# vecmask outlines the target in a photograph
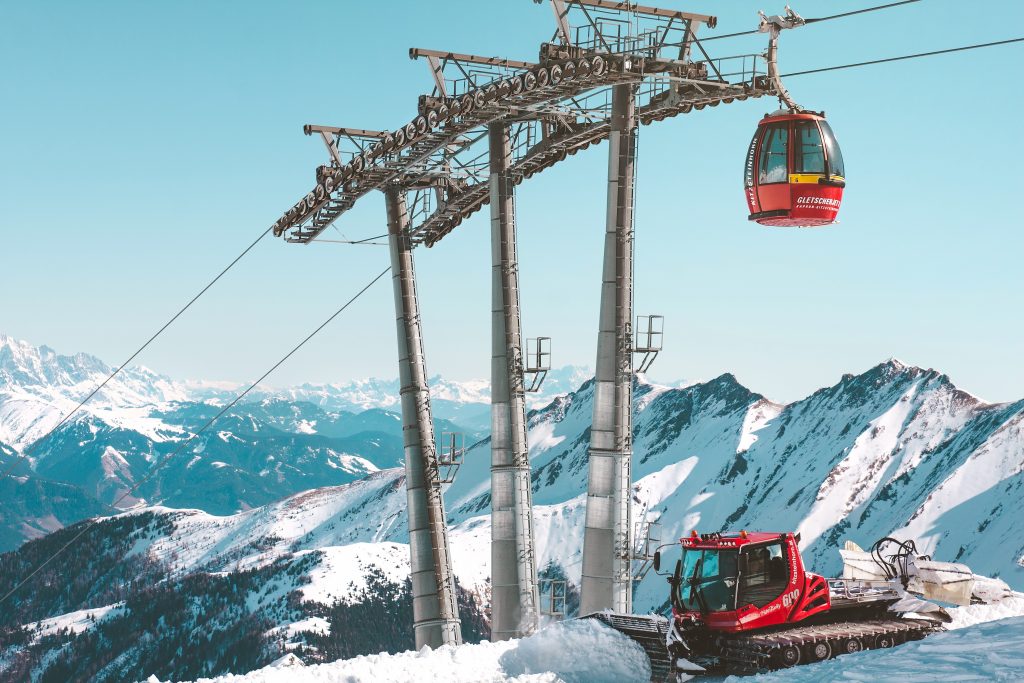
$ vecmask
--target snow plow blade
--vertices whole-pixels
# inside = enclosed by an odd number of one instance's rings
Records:
[[[971,600],[974,589],[974,576],[972,571],[962,564],[913,559],[908,566],[909,581],[907,591],[921,595],[930,600],[938,600],[964,606],[971,604]]]
[[[667,645],[669,623],[666,618],[656,615],[635,615],[600,612],[583,616],[582,619],[595,619],[630,638],[641,646],[647,654],[650,661],[653,682],[662,683],[669,681],[672,674],[672,664]]]
[[[924,619],[944,623],[950,623],[952,619],[951,615],[943,608],[935,603],[924,600],[908,593],[904,593],[903,597],[888,607],[888,611],[899,614],[903,614],[912,613],[919,616]]]
[[[963,565],[954,563],[939,562],[912,557],[906,561],[906,591],[926,599],[962,605],[970,605],[974,587],[974,576],[970,569]],[[877,562],[872,554],[861,550],[848,541],[846,547],[840,551],[844,563],[843,578],[848,580],[867,581],[894,581],[900,577],[887,574]]]
[[[843,560],[843,579],[864,581],[888,581],[896,585],[901,584],[907,592],[928,599],[965,606],[973,602],[989,604],[1000,601],[1011,594],[1009,587],[1000,580],[975,575],[969,567],[959,563],[935,561],[926,555],[917,555],[914,541],[899,541],[889,537],[876,542],[871,551],[865,551],[852,541],[846,541],[844,548],[839,551]],[[894,545],[897,550],[889,554]]]

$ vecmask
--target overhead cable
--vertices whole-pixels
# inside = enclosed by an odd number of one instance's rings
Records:
[[[337,244],[358,245],[381,246],[387,246],[388,242],[378,242],[372,241],[380,238],[387,237],[387,233],[358,240],[334,239],[328,239],[317,237],[310,241],[310,243],[328,243]]]
[[[851,11],[818,18],[807,19],[804,23],[808,24],[855,15],[878,10],[919,2],[921,0],[903,0],[898,2],[894,2],[878,6]]]
[[[849,64],[799,71],[780,75],[784,78],[864,66],[911,59],[916,58],[976,49],[1020,42],[1024,42],[1024,37],[1011,39],[933,51]]]
[[[876,6],[818,18],[813,18],[805,20],[805,24],[810,24],[874,11],[918,2],[921,0],[901,0],[903,1]],[[758,29],[745,31],[728,34],[711,36],[700,38],[700,42],[704,42],[746,35],[756,34],[762,32]]]

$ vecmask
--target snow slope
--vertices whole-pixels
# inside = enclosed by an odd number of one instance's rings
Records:
[[[53,635],[62,629],[67,629],[74,633],[80,633],[90,628],[96,623],[121,611],[123,607],[120,604],[85,610],[79,610],[55,617],[28,624],[28,628],[34,632],[33,637],[37,640],[44,637]]]
[[[315,489],[266,506],[228,516],[211,515],[200,510],[179,510],[159,507],[139,508],[121,516],[153,511],[172,524],[170,532],[136,546],[132,552],[146,554],[154,560],[173,565],[179,575],[199,571],[225,572],[247,570],[266,566],[289,553],[301,554],[313,550],[325,551],[312,576],[313,582],[301,588],[309,600],[321,597],[342,598],[362,587],[362,580],[368,568],[375,567],[396,583],[402,582],[409,571],[408,546],[387,541],[390,537],[400,535],[392,527],[405,528],[403,479],[398,470],[385,470],[344,486]],[[372,508],[374,515],[358,513]]]
[[[794,529],[801,531],[810,564],[823,573],[838,570],[833,547],[849,536],[862,545],[894,531],[917,539],[925,552],[972,563],[978,572],[1001,575],[1018,588],[1024,587],[1024,536],[1014,523],[1012,502],[1024,494],[1024,403],[988,404],[955,387],[947,376],[891,360],[786,406],[778,405],[740,385],[731,374],[682,388],[637,381],[634,473],[638,483],[635,516],[660,521],[665,539],[697,527],[715,529],[727,527]],[[398,393],[395,381],[363,380],[344,385],[303,385],[246,407],[252,415],[226,416],[218,426],[220,441],[200,440],[186,461],[164,468],[151,490],[139,491],[142,499],[223,512],[254,507],[302,488],[347,482],[374,470],[398,464],[400,445],[371,440],[340,444],[314,441],[321,434],[345,436],[357,429],[395,429],[396,414],[370,411],[351,419],[298,400],[364,407],[393,405]],[[215,401],[216,385],[177,383],[146,370],[128,369],[101,392],[88,412],[39,449],[51,462],[35,464],[40,476],[74,484],[103,503],[113,502],[195,425],[209,408],[200,403],[167,405],[169,401],[204,392]],[[546,388],[554,398],[531,414],[531,454],[538,514],[555,526],[537,525],[541,543],[566,551],[547,557],[572,570],[577,561],[579,497],[585,489],[592,383],[562,394],[586,372],[572,367],[551,373]],[[0,441],[24,447],[111,369],[99,360],[81,353],[70,357],[0,335]],[[476,444],[446,498],[453,522],[472,526],[471,539],[484,535],[489,502],[489,442]],[[486,382],[453,383],[434,378],[435,406],[448,403],[471,420],[488,422]],[[389,541],[405,542],[397,526]]]

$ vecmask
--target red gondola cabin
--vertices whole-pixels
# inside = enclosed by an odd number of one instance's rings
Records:
[[[749,219],[762,225],[792,227],[816,227],[835,223],[845,185],[845,174],[841,151],[833,133],[822,113],[779,111],[765,116],[759,123],[749,149],[745,167],[745,189],[750,214]]]

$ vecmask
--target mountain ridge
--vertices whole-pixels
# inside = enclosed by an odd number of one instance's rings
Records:
[[[776,403],[742,385],[732,373],[684,386],[660,385],[638,376],[635,381],[633,520],[659,524],[662,542],[697,530],[745,529],[800,531],[805,562],[814,571],[830,575],[839,572],[837,548],[848,538],[866,546],[885,534],[915,539],[923,552],[966,563],[979,573],[1000,576],[1018,590],[1024,587],[1024,532],[1017,523],[1018,502],[1024,495],[1024,400],[990,404],[958,388],[945,374],[890,359],[787,404]],[[401,420],[397,414],[378,407],[359,413],[331,412],[305,401],[268,397],[238,407],[200,439],[183,463],[148,500],[157,501],[171,489],[209,480],[217,489],[234,480],[233,500],[243,501],[255,470],[274,462],[273,476],[341,457],[316,450],[304,460],[296,444],[360,437],[366,440],[351,447],[376,469],[257,505],[211,514],[209,498],[170,498],[195,509],[144,506],[90,523],[91,543],[123,549],[98,571],[109,577],[128,576],[133,561],[162,577],[154,600],[190,599],[206,606],[228,588],[246,599],[204,625],[202,618],[179,614],[174,639],[186,645],[188,629],[227,628],[258,638],[266,658],[294,647],[309,662],[342,652],[330,641],[333,625],[351,624],[351,609],[368,609],[391,630],[363,644],[371,651],[401,646],[394,633],[405,632],[383,605],[399,601],[409,569],[404,472],[382,429]],[[568,595],[578,594],[593,383],[592,378],[528,413],[537,555],[541,577],[566,578]],[[489,438],[485,434],[469,447],[457,479],[446,491],[452,563],[460,589],[460,607],[473,620],[485,620],[489,610],[490,476]],[[55,624],[75,624],[85,641],[70,640],[75,658],[95,649],[92,629],[139,628],[152,617],[145,594],[120,579],[109,578],[106,592],[32,612],[4,638],[29,639],[15,661],[46,662],[65,641],[46,641]],[[135,448],[105,442],[107,427],[85,420],[64,431],[66,464],[86,452],[111,466],[110,480],[117,480],[121,461],[104,449],[113,446],[129,465],[174,443],[174,437],[218,408],[211,403],[172,403],[146,414],[174,431],[164,443],[132,431]],[[0,557],[13,582],[33,565],[30,557],[77,527],[54,532]],[[665,608],[664,580],[651,573],[638,582],[633,601],[638,612]],[[154,652],[119,640],[109,657],[154,661]],[[19,600],[38,605],[45,586],[32,588]],[[99,615],[94,623],[83,618],[86,608]],[[42,459],[56,469],[60,459]],[[215,478],[237,470],[232,480]]]

